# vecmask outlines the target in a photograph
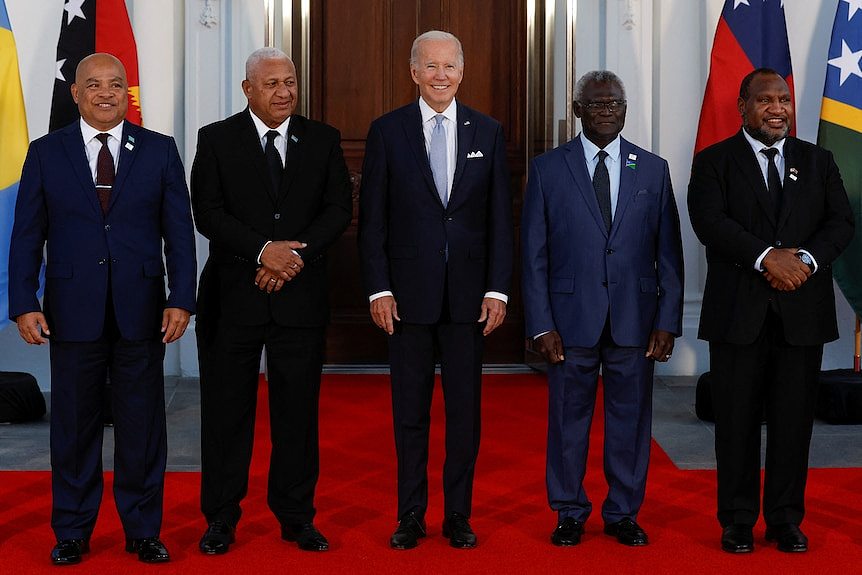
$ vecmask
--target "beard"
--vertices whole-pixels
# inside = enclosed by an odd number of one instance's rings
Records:
[[[753,127],[747,125],[743,127],[750,136],[767,146],[771,146],[778,141],[784,138],[788,135],[790,128],[789,123],[787,123],[782,131],[767,130],[762,127]]]

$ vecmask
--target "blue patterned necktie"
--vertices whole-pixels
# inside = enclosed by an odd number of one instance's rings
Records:
[[[610,232],[612,218],[611,213],[610,188],[610,179],[605,160],[609,154],[605,150],[600,150],[597,155],[598,157],[598,162],[595,169],[592,183],[596,194],[598,203],[606,229]]]
[[[445,126],[443,125],[444,115],[439,114],[434,117],[436,124],[432,130],[429,155],[430,164],[436,188],[444,208],[447,206],[448,198],[448,190],[447,182],[448,178],[447,161],[447,142]]]

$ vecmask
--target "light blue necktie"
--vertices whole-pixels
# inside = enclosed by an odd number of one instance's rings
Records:
[[[447,142],[445,126],[443,125],[444,115],[439,114],[434,117],[436,122],[431,135],[429,157],[430,164],[436,188],[444,208],[447,206],[448,197],[447,188]]]

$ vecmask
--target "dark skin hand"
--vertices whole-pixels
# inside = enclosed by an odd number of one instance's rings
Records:
[[[671,357],[674,345],[674,338],[671,333],[660,330],[653,330],[650,335],[645,357],[661,362],[667,362]],[[536,349],[548,363],[557,364],[564,361],[563,345],[558,332],[554,330],[540,336],[534,342]]]
[[[795,255],[798,248],[771,249],[763,260],[764,276],[773,288],[782,291],[792,291],[799,288],[808,278],[811,274],[810,268]]]

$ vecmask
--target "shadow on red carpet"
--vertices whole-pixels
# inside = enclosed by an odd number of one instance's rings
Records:
[[[21,575],[50,572],[131,574],[308,573],[382,574],[395,573],[459,574],[600,573],[862,573],[862,469],[813,469],[809,476],[806,520],[803,526],[811,541],[809,553],[797,555],[782,554],[764,540],[762,522],[756,528],[756,552],[737,557],[718,550],[719,528],[714,517],[715,472],[678,470],[654,441],[647,496],[639,521],[649,533],[651,544],[644,548],[626,548],[601,532],[600,505],[606,490],[601,466],[601,416],[595,417],[586,487],[596,508],[580,546],[556,549],[548,540],[556,518],[546,505],[544,478],[547,392],[543,375],[491,375],[484,378],[482,447],[476,473],[472,524],[480,540],[476,550],[452,550],[441,535],[442,506],[441,475],[443,450],[441,393],[436,392],[429,467],[430,505],[427,515],[429,533],[416,550],[398,552],[388,549],[388,539],[395,526],[395,465],[389,390],[385,375],[329,375],[324,378],[320,404],[321,472],[316,501],[318,512],[315,522],[331,541],[329,553],[307,553],[280,539],[277,522],[266,507],[265,491],[269,446],[265,385],[262,389],[250,487],[236,541],[227,555],[211,557],[199,554],[196,544],[206,525],[199,511],[199,473],[172,472],[166,478],[165,518],[161,537],[172,552],[172,563],[147,567],[123,551],[123,535],[110,493],[109,473],[100,518],[91,542],[91,551],[79,566],[55,568],[47,558],[54,539],[50,529],[50,477],[48,472],[0,472],[0,575]]]

